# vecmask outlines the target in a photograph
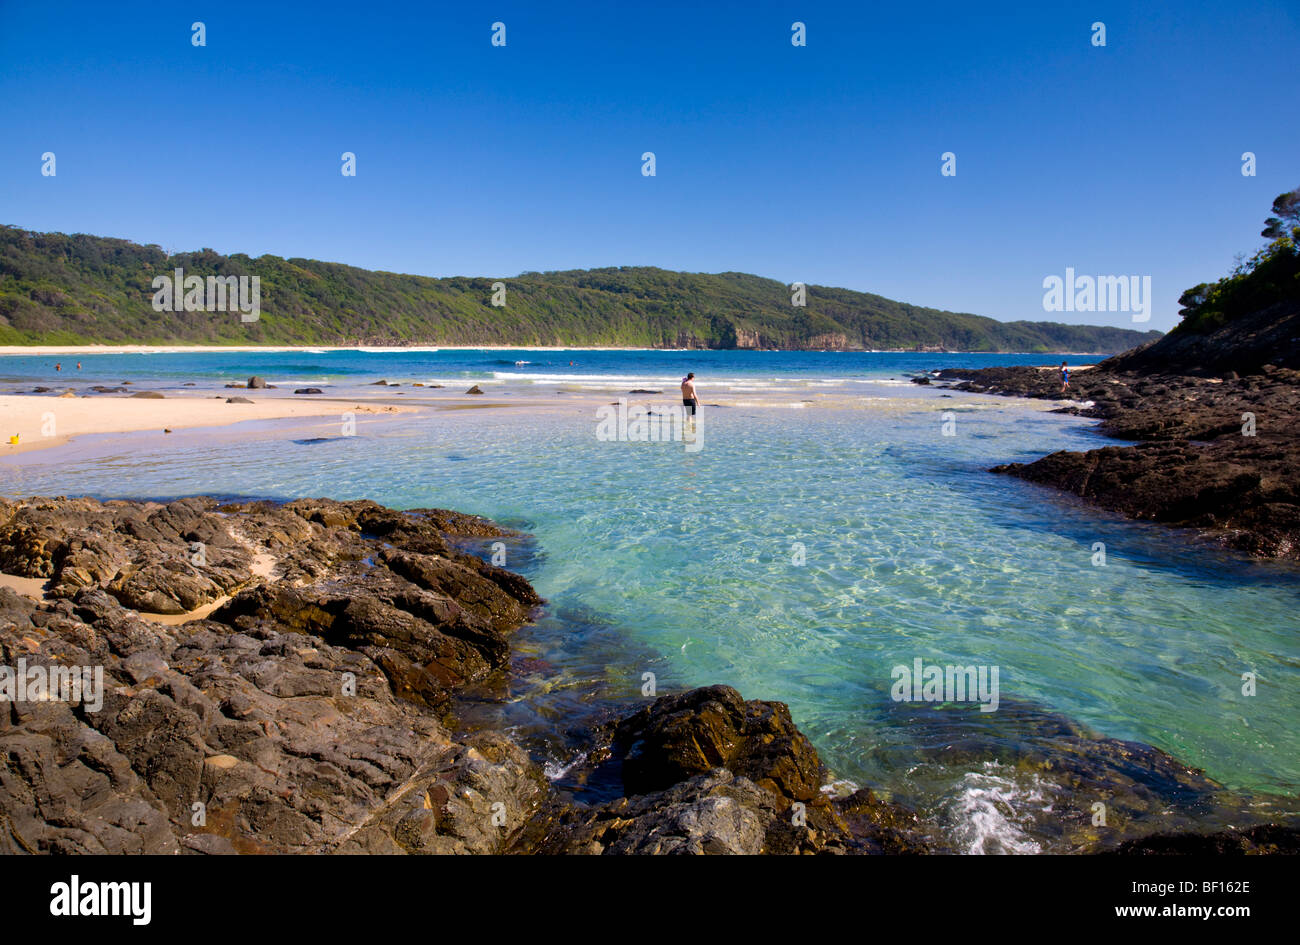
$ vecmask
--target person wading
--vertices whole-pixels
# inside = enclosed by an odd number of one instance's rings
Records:
[[[695,387],[694,380],[695,374],[691,372],[681,381],[681,388],[684,407],[688,409],[689,417],[693,419],[695,417],[698,405],[698,396]]]

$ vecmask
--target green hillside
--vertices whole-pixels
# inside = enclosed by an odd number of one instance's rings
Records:
[[[493,278],[434,278],[365,270],[341,264],[272,256],[222,255],[209,249],[169,255],[158,246],[80,234],[37,233],[0,225],[0,344],[176,343],[205,344],[396,345],[408,344],[889,349],[943,348],[949,350],[1119,352],[1160,336],[1157,332],[1039,322],[1001,322],[985,317],[929,309],[845,289],[808,285],[806,308],[792,307],[789,288],[780,282],[740,273],[702,274],[633,267],[523,274],[500,279],[508,286],[504,308],[490,305]],[[154,311],[152,279],[180,267],[189,275],[255,275],[261,278],[261,318],[248,324],[230,313]]]

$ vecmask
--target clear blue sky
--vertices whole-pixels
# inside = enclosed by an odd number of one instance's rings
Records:
[[[1298,2],[973,4],[765,2],[705,3],[284,4],[228,2],[78,4],[0,0],[0,221],[32,229],[117,236],[166,247],[311,257],[400,272],[508,276],[524,271],[638,264],[709,273],[730,270],[871,291],[907,302],[995,316],[1129,325],[1127,314],[1044,314],[1042,279],[1072,266],[1080,273],[1151,275],[1156,305],[1149,327],[1171,328],[1183,288],[1225,274],[1237,252],[1253,250],[1273,196],[1300,184],[1300,130],[1294,74],[1300,42]],[[40,176],[40,155],[57,154],[57,178]],[[1258,177],[1241,176],[1243,151],[1257,153]],[[957,177],[940,176],[941,153],[957,154]],[[343,151],[357,154],[357,177],[339,174]],[[492,22],[506,22],[507,47],[490,45]],[[641,153],[657,154],[657,177],[641,176]],[[807,23],[807,47],[789,43],[795,20]],[[1090,25],[1106,23],[1107,47],[1092,47]],[[192,47],[190,24],[207,26],[207,47]]]

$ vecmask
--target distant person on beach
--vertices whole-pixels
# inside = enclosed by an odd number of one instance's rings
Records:
[[[695,417],[698,404],[698,398],[694,383],[695,373],[691,372],[681,381],[681,388],[684,407],[689,408],[689,413],[691,417]]]
[[[1060,371],[1062,382],[1061,393],[1065,393],[1069,387],[1069,375],[1067,363],[1063,360]]]
[[[77,364],[77,369],[79,372],[82,368],[82,365],[80,361],[78,361]]]

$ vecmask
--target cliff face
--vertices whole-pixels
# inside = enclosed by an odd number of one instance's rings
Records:
[[[863,346],[850,343],[848,335],[842,332],[834,332],[811,335],[805,338],[794,338],[787,335],[769,335],[753,329],[736,328],[734,334],[735,342],[734,347],[741,349],[768,350],[774,349],[793,350],[863,350]]]

